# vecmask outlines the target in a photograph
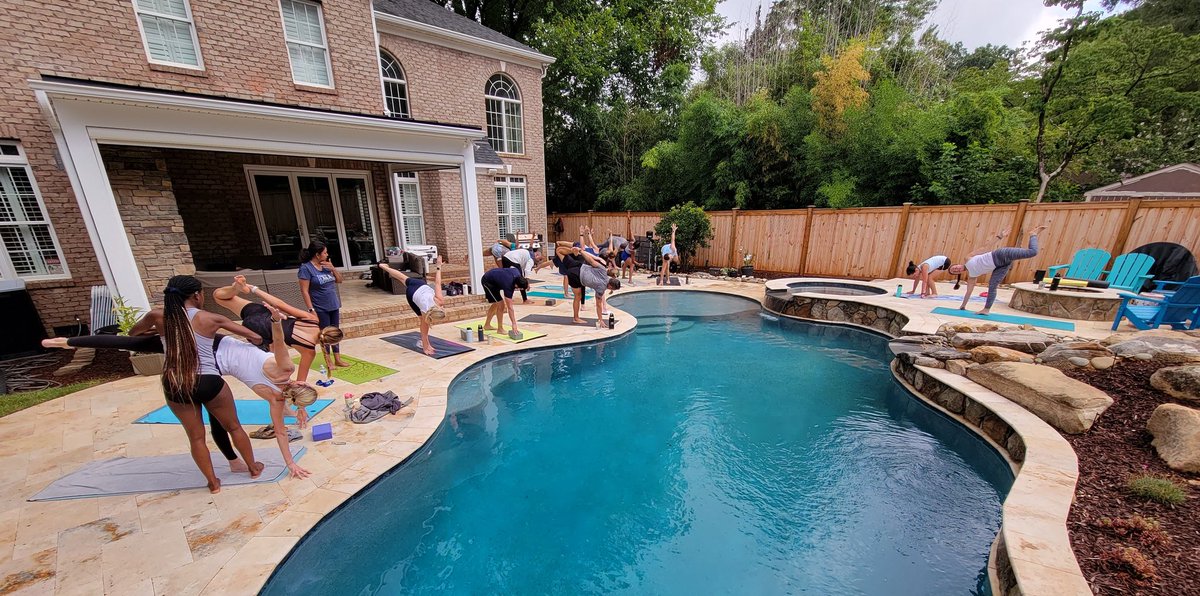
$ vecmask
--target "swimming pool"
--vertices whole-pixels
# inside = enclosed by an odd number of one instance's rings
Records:
[[[983,591],[988,550],[1000,523],[1000,504],[1013,479],[1007,463],[980,438],[911,397],[891,376],[886,338],[856,329],[761,317],[757,304],[736,297],[680,291],[633,293],[612,301],[640,318],[636,333],[601,344],[534,351],[487,361],[464,372],[451,387],[447,419],[426,447],[336,511],[304,538],[263,589],[264,594],[514,593],[749,594],[965,594]]]

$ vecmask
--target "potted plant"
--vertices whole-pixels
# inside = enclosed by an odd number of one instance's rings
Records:
[[[744,249],[740,251],[742,254],[742,265],[740,269],[740,275],[748,277],[754,277],[753,255],[747,252]]]
[[[143,312],[140,308],[126,304],[123,298],[119,296],[113,296],[113,311],[117,321],[118,335],[127,336],[129,332],[142,316]],[[160,353],[145,353],[131,352],[130,357],[130,363],[137,374],[144,376],[154,376],[161,375],[165,361],[165,355]]]

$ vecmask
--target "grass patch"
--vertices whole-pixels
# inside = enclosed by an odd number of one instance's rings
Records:
[[[55,387],[40,390],[12,393],[0,396],[0,418],[10,414],[39,404],[59,397],[95,386],[102,383],[108,382],[113,379],[101,378],[103,379],[94,379],[65,386]]]
[[[1168,505],[1179,505],[1186,501],[1187,496],[1183,488],[1171,480],[1147,475],[1132,477],[1127,483],[1127,489],[1135,496]]]

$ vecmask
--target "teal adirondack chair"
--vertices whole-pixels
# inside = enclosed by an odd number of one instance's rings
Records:
[[[1117,330],[1122,318],[1126,319],[1137,328],[1141,330],[1154,329],[1164,324],[1169,325],[1174,329],[1183,330],[1196,329],[1200,324],[1200,276],[1195,276],[1182,283],[1174,293],[1161,300],[1121,291],[1122,301],[1111,330]],[[1135,299],[1141,302],[1151,302],[1153,306],[1130,306],[1130,301]]]
[[[1129,291],[1135,293],[1140,293],[1144,283],[1152,278],[1148,273],[1155,261],[1152,256],[1139,253],[1128,253],[1117,256],[1111,269],[1103,272],[1109,284],[1109,288]]]
[[[1055,277],[1059,271],[1065,270],[1065,277],[1073,279],[1086,280],[1098,280],[1111,257],[1110,253],[1102,249],[1094,248],[1086,248],[1076,252],[1071,263],[1064,265],[1057,265],[1049,267],[1047,271],[1047,278]]]

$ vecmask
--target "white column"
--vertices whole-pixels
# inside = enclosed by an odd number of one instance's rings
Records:
[[[102,248],[96,258],[106,261],[103,265],[111,277],[111,289],[121,296],[127,305],[150,309],[150,304],[129,241],[103,162],[98,145],[90,136],[85,125],[81,122],[68,118],[59,110],[62,138],[78,179],[78,190],[82,195],[80,203],[86,219],[89,215],[95,227],[88,231],[93,233],[93,244],[98,243]]]
[[[475,294],[482,294],[481,277],[484,271],[482,236],[480,218],[480,212],[474,155],[474,142],[466,141],[463,153],[463,162],[459,169],[462,182],[464,207],[466,222],[467,243],[470,284]]]

